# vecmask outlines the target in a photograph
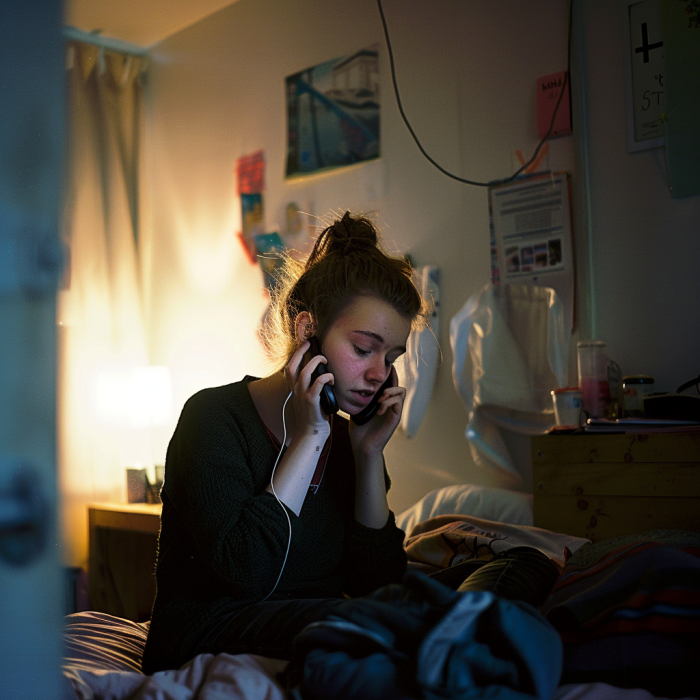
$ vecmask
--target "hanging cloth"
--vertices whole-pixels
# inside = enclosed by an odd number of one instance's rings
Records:
[[[87,557],[86,503],[93,501],[121,501],[125,494],[125,466],[145,461],[150,454],[149,433],[133,427],[127,414],[128,381],[135,368],[148,365],[148,348],[145,327],[139,247],[139,171],[143,102],[143,59],[116,54],[81,42],[68,45],[67,88],[69,137],[67,155],[63,234],[70,251],[70,275],[58,299],[58,453],[63,501],[63,522],[67,546],[66,561],[80,565]]]
[[[528,285],[503,285],[496,287],[490,284],[471,297],[450,322],[450,339],[453,355],[452,375],[456,390],[469,413],[466,435],[475,463],[484,468],[499,471],[512,488],[523,486],[523,477],[518,472],[502,438],[499,428],[530,435],[543,433],[555,423],[550,391],[565,384],[567,372],[568,339],[564,325],[562,304],[553,289]]]
[[[438,366],[440,362],[440,350],[437,339],[439,335],[439,268],[435,266],[425,266],[417,271],[421,292],[424,298],[432,300],[433,307],[428,324],[419,330],[411,331],[403,361],[397,364],[400,385],[406,387],[406,398],[402,412],[401,427],[407,437],[414,437],[426,413],[431,400]]]

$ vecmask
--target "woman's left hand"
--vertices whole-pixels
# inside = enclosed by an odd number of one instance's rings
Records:
[[[398,376],[392,364],[391,371],[392,386],[384,390],[379,399],[379,408],[376,415],[364,425],[360,426],[350,421],[349,435],[355,456],[365,459],[380,456],[389,440],[400,422],[406,391],[404,387],[398,386]]]

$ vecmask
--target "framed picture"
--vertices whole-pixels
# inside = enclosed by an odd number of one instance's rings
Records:
[[[378,48],[373,46],[350,55],[309,68],[286,78],[287,122],[287,154],[286,177],[291,177],[354,164],[377,158],[380,154],[380,121]]]

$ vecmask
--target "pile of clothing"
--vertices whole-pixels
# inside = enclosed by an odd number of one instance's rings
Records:
[[[401,584],[386,586],[368,597],[349,600],[326,620],[309,625],[295,640],[293,656],[284,673],[285,684],[294,700],[382,700],[447,699],[462,700],[482,698],[497,700],[551,699],[558,685],[562,670],[562,645],[558,633],[533,606],[521,601],[508,600],[487,591],[455,591],[420,572],[409,571]]]

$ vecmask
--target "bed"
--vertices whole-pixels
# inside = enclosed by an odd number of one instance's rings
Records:
[[[486,522],[497,546],[503,546],[502,531],[529,538],[532,547],[550,547],[550,557],[560,552],[558,579],[540,610],[563,640],[564,672],[553,694],[554,700],[653,700],[657,698],[700,698],[700,684],[692,676],[700,660],[700,534],[664,531],[606,541],[593,545],[576,542],[576,538],[550,538],[532,526],[531,496],[472,486],[453,486],[433,492],[396,518],[407,533],[406,548],[422,537],[428,544],[413,558],[412,568],[436,569],[436,556],[455,555],[455,546],[440,545],[457,526],[483,530]],[[79,612],[65,618],[63,670],[66,700],[169,700],[231,698],[238,700],[286,700],[308,696],[286,693],[280,675],[287,662],[246,654],[200,654],[180,669],[144,676],[141,672],[141,659],[148,631],[148,622],[138,623],[97,612]],[[478,689],[468,697],[517,697],[485,688]]]

